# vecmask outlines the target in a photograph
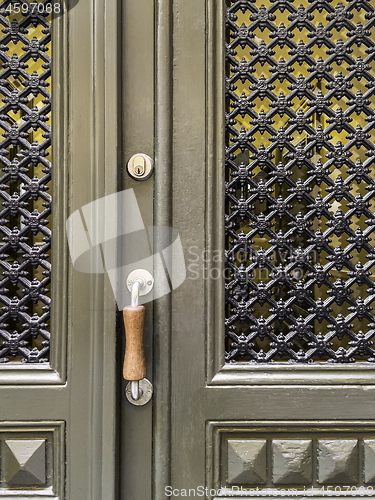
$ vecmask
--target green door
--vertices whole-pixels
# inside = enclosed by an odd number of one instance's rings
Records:
[[[117,190],[117,138],[115,117],[117,112],[116,88],[117,12],[115,2],[71,2],[68,10],[65,2],[28,4],[4,0],[0,5],[1,43],[0,53],[1,135],[2,214],[1,229],[1,286],[0,423],[0,494],[2,498],[69,499],[115,499],[116,455],[116,310],[110,284],[104,274],[80,273],[73,268],[70,260],[65,225],[69,215],[86,204]]]
[[[373,268],[374,122],[374,5],[372,1],[304,0],[300,2],[239,0],[80,1],[48,11],[46,2],[36,13],[6,0],[1,5],[1,127],[4,140],[1,144],[2,253],[0,389],[0,495],[5,498],[104,499],[226,498],[355,496],[372,495],[375,478],[374,366]],[[125,345],[121,309],[110,269],[79,268],[71,258],[65,228],[68,217],[76,213],[86,234],[93,229],[84,219],[86,205],[132,188],[145,227],[172,227],[179,236],[185,257],[154,271],[155,291],[165,276],[170,291],[146,303],[145,350],[147,374],[155,393],[144,407],[129,403],[121,373]],[[142,183],[127,174],[128,159],[141,152],[155,159],[154,175]],[[126,221],[124,213],[116,209],[99,230]],[[151,255],[163,254],[163,248],[149,240]],[[126,238],[115,247],[120,256],[129,249]],[[184,283],[175,286],[175,275],[186,273]],[[121,291],[127,276],[115,275]]]
[[[153,337],[153,372],[152,424],[143,421],[152,407],[122,409],[126,418],[131,414],[135,416],[124,428],[124,453],[128,454],[121,491],[124,497],[158,498],[207,495],[206,498],[312,496],[372,494],[375,477],[374,376],[372,267],[374,262],[373,240],[374,98],[374,2],[325,1],[177,1],[156,3],[154,225],[170,225],[179,232],[185,256],[186,278],[181,286],[153,303],[154,329],[145,333],[149,343]],[[147,22],[155,6],[141,2],[146,23],[134,26],[123,45],[126,64],[135,65],[127,78],[136,78],[142,66],[142,85],[151,85]],[[125,134],[135,120],[134,137],[128,143],[125,159],[142,149],[149,154],[148,129],[138,136],[152,106],[148,94],[139,102],[129,90],[129,113],[125,113]],[[145,451],[152,441],[152,476],[143,474]],[[132,58],[131,51],[142,45],[144,59]],[[134,454],[126,449],[126,440],[132,442],[134,432]],[[127,4],[125,22],[134,7]]]

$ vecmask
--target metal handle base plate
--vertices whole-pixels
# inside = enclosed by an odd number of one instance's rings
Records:
[[[138,281],[140,284],[139,292],[139,296],[147,295],[152,289],[154,284],[154,280],[152,276],[149,271],[142,269],[136,269],[129,274],[126,282],[128,290],[131,292],[134,281]]]
[[[133,399],[131,393],[131,382],[128,383],[125,391],[128,401],[134,405],[141,406],[145,405],[151,399],[153,392],[153,387],[151,383],[148,379],[145,378],[139,381],[139,386],[141,393],[141,397],[137,400]]]

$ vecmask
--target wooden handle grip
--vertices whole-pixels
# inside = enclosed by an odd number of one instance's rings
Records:
[[[131,381],[134,380],[140,380],[146,377],[146,365],[143,342],[143,336],[145,320],[145,307],[142,305],[134,307],[126,306],[123,310],[123,314],[126,337],[126,346],[123,369],[123,373],[124,379]]]

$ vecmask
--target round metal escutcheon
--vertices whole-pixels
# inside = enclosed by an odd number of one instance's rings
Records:
[[[130,158],[127,165],[127,169],[129,174],[134,180],[141,181],[147,180],[152,175],[154,163],[152,158],[145,154],[141,153],[137,153]]]
[[[131,291],[132,285],[134,281],[138,280],[140,283],[139,296],[147,295],[151,291],[153,287],[154,281],[153,277],[149,271],[142,269],[138,269],[133,271],[128,275],[126,283],[129,291]]]
[[[130,403],[134,404],[132,405],[142,406],[149,402],[152,396],[153,392],[153,387],[151,383],[148,379],[145,378],[139,381],[139,386],[142,393],[138,400],[133,400],[131,393],[131,383],[129,382],[126,387],[125,394],[126,392],[126,397]]]

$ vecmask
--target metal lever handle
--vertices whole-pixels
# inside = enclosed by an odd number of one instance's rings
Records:
[[[123,377],[130,382],[126,389],[126,394],[127,398],[132,404],[139,405],[144,405],[149,401],[152,395],[152,385],[146,378],[146,363],[144,351],[143,339],[146,310],[144,306],[138,304],[139,299],[139,295],[145,295],[151,291],[153,284],[152,276],[146,271],[141,269],[132,272],[128,277],[127,282],[128,287],[131,293],[131,306],[126,306],[123,310],[123,315],[126,338],[126,345],[123,369]]]
[[[133,399],[137,401],[141,395],[139,385],[139,381],[146,377],[146,365],[143,342],[143,336],[145,320],[145,315],[146,311],[144,305],[138,305],[138,300],[140,285],[140,281],[136,280],[132,283],[131,294],[131,306],[126,306],[123,310],[123,314],[126,337],[126,348],[123,369],[123,375],[125,379],[131,381],[131,394]]]

